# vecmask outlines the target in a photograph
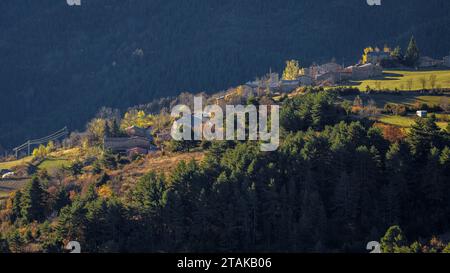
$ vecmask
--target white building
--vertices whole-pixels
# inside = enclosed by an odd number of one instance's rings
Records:
[[[420,110],[416,112],[416,115],[419,117],[423,118],[427,117],[427,111],[423,110]]]

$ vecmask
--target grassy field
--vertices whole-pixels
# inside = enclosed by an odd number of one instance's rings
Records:
[[[411,115],[409,116],[405,116],[385,115],[381,116],[383,117],[378,118],[379,121],[383,123],[392,125],[404,128],[409,128],[415,121],[416,116]],[[448,123],[446,122],[436,122],[436,123],[440,128],[444,129],[446,128]]]
[[[450,88],[450,70],[440,70],[418,71],[390,70],[385,70],[383,77],[375,79],[360,81],[355,81],[354,84],[362,91],[366,91],[368,85],[372,89],[388,89],[393,90],[397,89],[399,90],[410,91],[423,90],[423,86],[420,79],[426,79],[426,88],[432,88],[429,80],[431,75],[435,75],[436,79],[435,88]],[[409,89],[409,80],[412,84],[411,89]]]
[[[446,100],[450,103],[450,95],[432,96],[423,96],[415,94],[408,94],[407,92],[403,92],[398,95],[392,94],[361,94],[360,96],[363,100],[365,104],[371,99],[374,100],[378,108],[382,109],[386,103],[400,104],[404,104],[408,106],[413,106],[416,102],[429,104],[427,105],[432,106],[439,105]],[[343,96],[344,99],[352,101],[355,99],[356,95],[351,95],[347,96]]]
[[[414,117],[408,116],[399,116],[383,115],[382,117],[378,119],[379,121],[387,124],[394,125],[400,127],[407,128],[411,126],[414,122]]]
[[[25,157],[21,159],[13,161],[1,162],[0,163],[0,169],[10,169],[14,167],[28,163],[29,163],[32,161],[32,157],[30,155],[29,157]]]
[[[67,150],[62,150],[55,152],[51,153],[48,158],[39,163],[37,167],[42,170],[43,169],[47,170],[51,175],[56,170],[66,165],[68,165],[72,158],[76,156],[78,152],[78,149],[69,149]],[[0,179],[0,201],[8,197],[9,193],[18,189],[22,188],[24,184],[29,180],[28,176],[19,178],[3,180]],[[27,163],[31,163],[33,158],[30,156],[21,159],[7,162],[0,162],[0,169],[9,169],[26,164]]]
[[[40,169],[45,169],[49,172],[52,172],[63,167],[63,166],[67,166],[70,162],[71,161],[65,158],[49,158],[41,162],[37,167]]]
[[[65,164],[69,162],[71,158],[75,157],[78,153],[78,148],[74,148],[72,149],[62,150],[54,152],[49,155],[47,159],[40,163],[37,167],[41,168],[50,169],[61,167]],[[10,169],[14,167],[26,164],[32,162],[32,156],[28,156],[21,159],[12,161],[4,162],[0,162],[0,169]]]
[[[46,159],[40,163],[37,167],[41,169],[47,169],[47,170],[61,167],[69,162],[70,161],[65,158],[49,157],[50,158]],[[13,168],[17,166],[23,165],[32,161],[32,157],[30,156],[31,157],[26,157],[19,160],[5,162],[1,162],[0,165],[0,169],[9,169]]]

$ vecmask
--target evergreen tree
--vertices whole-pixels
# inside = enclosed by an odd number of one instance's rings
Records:
[[[407,201],[410,196],[409,190],[404,175],[406,171],[405,167],[407,163],[403,157],[400,144],[394,142],[389,149],[386,155],[386,173],[389,178],[385,194],[386,202],[385,206],[386,212],[386,221],[388,225],[400,224],[402,218],[405,218],[407,210],[406,209]]]
[[[19,189],[18,191],[16,191],[12,200],[12,208],[11,221],[14,222],[18,219],[21,219],[22,217],[21,207],[22,193]]]
[[[305,249],[303,250],[312,250],[317,243],[321,241],[325,240],[326,222],[326,216],[324,206],[322,202],[321,198],[318,192],[311,186],[307,186],[303,198],[302,208],[302,212],[301,217],[299,222],[300,230],[300,237],[301,243]]]
[[[70,200],[69,195],[66,189],[65,188],[61,188],[58,192],[54,203],[53,206],[54,211],[59,212],[64,207],[70,204],[71,201]]]
[[[31,222],[35,220],[39,221],[43,220],[45,215],[46,201],[47,194],[43,189],[39,180],[37,177],[33,177],[30,182],[29,181],[23,190],[23,194],[21,198],[21,214],[23,218],[26,222]]]
[[[417,118],[414,124],[412,125],[407,137],[407,142],[410,144],[412,152],[417,159],[423,159],[428,157],[428,153],[433,146],[440,148],[442,145],[442,140],[441,136],[440,129],[435,123],[435,119],[433,116],[428,118]]]
[[[408,47],[405,54],[405,64],[412,67],[416,65],[417,65],[418,59],[419,61],[420,54],[419,50],[416,44],[416,40],[415,40],[414,36],[412,36],[409,43]]]
[[[112,137],[119,137],[121,134],[120,126],[119,123],[116,118],[114,118],[111,123],[112,123],[109,130],[109,135]]]
[[[146,213],[157,214],[161,214],[160,210],[164,207],[164,197],[166,190],[166,184],[163,178],[159,176],[152,172],[150,172],[143,177],[139,180],[136,186],[131,193],[130,200],[131,198],[131,206]]]
[[[86,212],[85,203],[80,200],[76,200],[72,205],[62,208],[59,215],[57,224],[55,229],[57,237],[60,241],[79,241],[82,245],[86,241],[85,237],[86,221]]]

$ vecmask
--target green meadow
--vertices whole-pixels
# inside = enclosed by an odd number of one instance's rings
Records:
[[[360,81],[354,81],[353,83],[362,91],[366,91],[368,86],[372,89],[379,90],[387,89],[392,90],[413,91],[424,90],[423,80],[425,83],[425,89],[442,88],[450,88],[450,70],[431,70],[417,71],[395,70],[385,70],[383,73],[383,77]],[[433,84],[431,78],[435,76],[435,81]]]

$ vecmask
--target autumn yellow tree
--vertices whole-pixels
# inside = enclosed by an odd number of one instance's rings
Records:
[[[155,118],[153,115],[147,114],[144,111],[140,110],[133,110],[126,112],[123,119],[122,120],[121,125],[121,129],[125,129],[131,126],[135,126],[143,128],[147,128],[153,125]]]
[[[103,185],[99,187],[98,192],[99,197],[104,198],[104,199],[111,198],[113,196],[113,192],[111,188],[107,185]]]
[[[99,118],[95,118],[88,123],[87,128],[87,133],[88,131],[90,137],[93,141],[98,143],[102,142],[103,139],[105,135],[107,124],[106,120]]]
[[[286,66],[282,76],[283,81],[284,80],[296,80],[301,73],[301,69],[297,60],[288,60],[290,61],[286,61]]]
[[[55,151],[55,145],[53,141],[50,141],[47,143],[46,150],[48,154]]]
[[[32,154],[33,158],[41,158],[41,159],[46,157],[48,154],[47,150],[45,146],[41,144],[40,146],[39,144],[39,147],[34,149]]]
[[[362,63],[365,64],[367,63],[368,59],[368,53],[376,51],[373,49],[375,48],[373,48],[369,46],[370,47],[366,47],[363,52],[364,52],[362,58]]]

